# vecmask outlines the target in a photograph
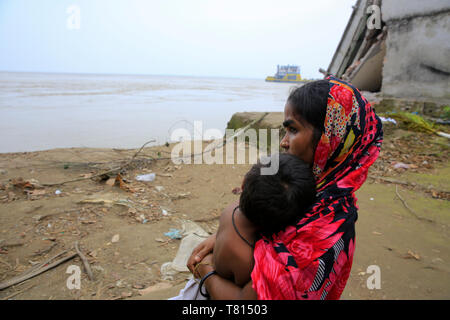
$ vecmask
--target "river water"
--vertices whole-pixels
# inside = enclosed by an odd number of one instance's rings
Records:
[[[234,113],[256,111],[260,112],[283,111],[285,101],[293,84],[275,83],[268,83],[261,79],[244,79],[165,76],[129,75],[57,74],[43,73],[14,73],[0,72],[0,153],[44,150],[56,148],[76,147],[137,148],[148,140],[155,139],[155,143],[148,146],[171,142],[170,136],[174,129],[183,128],[192,131],[194,121],[201,121],[204,130],[217,129],[225,133],[226,124]]]

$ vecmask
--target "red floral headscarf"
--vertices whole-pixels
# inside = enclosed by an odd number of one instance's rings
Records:
[[[383,136],[381,122],[368,102],[355,87],[334,77],[327,77],[330,87],[324,126],[325,130],[316,148],[313,169],[316,179],[318,192],[316,202],[296,225],[287,228],[270,239],[264,238],[256,243],[254,251],[255,264],[252,274],[253,287],[260,299],[339,299],[343,291],[351,270],[355,241],[355,231],[354,226],[357,219],[357,210],[355,192],[366,180],[369,167],[374,163],[379,154]]]

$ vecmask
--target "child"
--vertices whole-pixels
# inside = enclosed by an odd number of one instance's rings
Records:
[[[266,165],[259,163],[253,166],[244,178],[239,204],[227,207],[223,212],[220,218],[213,255],[213,262],[218,275],[231,281],[241,287],[248,283],[251,279],[251,273],[253,269],[253,250],[255,242],[262,236],[270,237],[290,225],[294,225],[303,215],[315,199],[315,181],[310,167],[296,156],[285,154],[279,154],[279,171],[273,175],[261,175],[261,167],[270,167],[270,163]],[[192,296],[176,297],[176,299],[203,299],[198,292],[202,292],[207,297],[205,288],[199,288],[198,283],[193,281],[187,284],[184,293],[190,290],[197,293]]]

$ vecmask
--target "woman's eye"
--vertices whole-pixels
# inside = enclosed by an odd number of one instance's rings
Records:
[[[289,127],[289,131],[292,133],[296,133],[297,131],[297,129],[292,127]]]

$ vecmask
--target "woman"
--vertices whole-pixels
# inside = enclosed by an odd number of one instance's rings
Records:
[[[343,291],[351,270],[355,241],[354,225],[357,218],[356,198],[354,193],[366,180],[368,169],[378,157],[382,141],[382,129],[381,122],[367,101],[355,87],[331,76],[326,79],[309,83],[293,91],[288,98],[285,108],[285,122],[286,134],[281,142],[281,148],[312,165],[318,193],[316,202],[304,217],[294,225],[277,234],[271,239],[263,238],[256,243],[254,251],[255,266],[252,272],[252,281],[242,288],[227,280],[209,272],[215,269],[211,264],[211,253],[215,242],[215,234],[207,239],[194,250],[188,262],[188,268],[193,272],[196,264],[203,259],[203,263],[195,270],[201,278],[210,273],[204,284],[213,299],[339,299]]]

